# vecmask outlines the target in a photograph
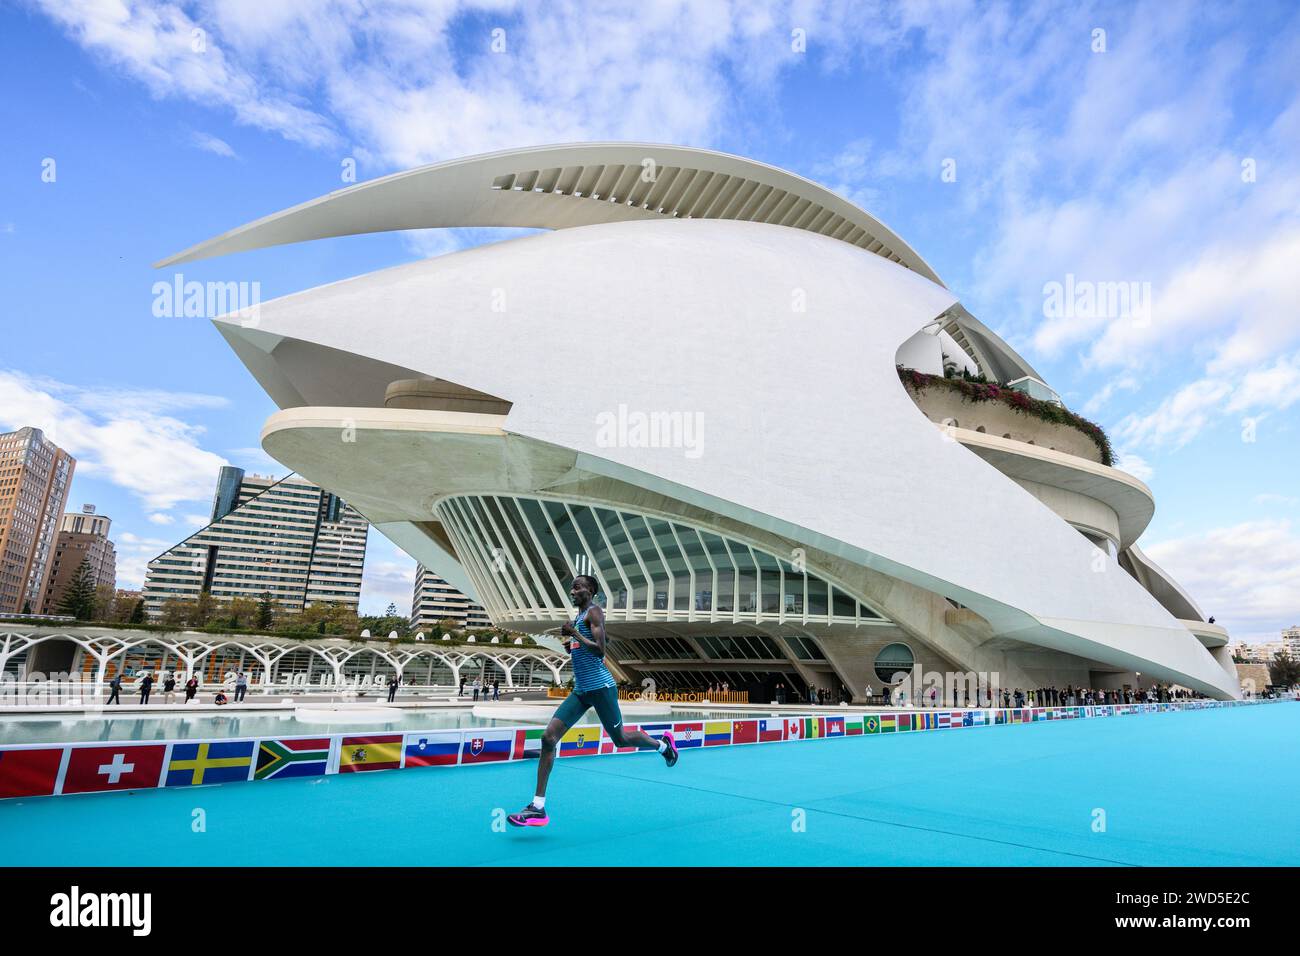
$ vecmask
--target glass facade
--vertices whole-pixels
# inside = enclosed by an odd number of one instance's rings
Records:
[[[740,541],[677,520],[567,501],[500,495],[447,497],[435,507],[493,620],[565,620],[570,614],[569,586],[575,574],[590,573],[600,582],[600,599],[612,621],[706,621],[862,624],[885,623],[885,619],[854,597],[812,573],[796,570],[788,560]],[[744,656],[767,657],[766,652]]]

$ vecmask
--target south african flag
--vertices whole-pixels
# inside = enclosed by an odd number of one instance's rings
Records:
[[[260,741],[254,778],[260,780],[284,777],[300,777],[325,775],[330,749],[330,738],[311,738],[307,739],[266,740]]]

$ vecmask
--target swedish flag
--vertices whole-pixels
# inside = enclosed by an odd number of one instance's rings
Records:
[[[247,780],[252,763],[254,740],[183,743],[173,744],[167,768],[166,786],[193,786]]]

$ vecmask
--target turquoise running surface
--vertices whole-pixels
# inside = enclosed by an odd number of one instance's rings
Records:
[[[557,759],[548,794],[549,827],[522,830],[501,826],[504,816],[530,801],[537,767],[533,761],[450,768],[424,768],[206,787],[0,801],[0,863],[7,866],[524,865],[1159,866],[1295,865],[1300,859],[1300,825],[1293,797],[1300,789],[1300,705],[1288,702],[1264,706],[688,750],[671,770],[656,753]],[[202,810],[206,831],[193,833],[194,810]]]

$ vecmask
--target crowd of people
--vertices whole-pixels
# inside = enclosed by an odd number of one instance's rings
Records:
[[[148,705],[155,685],[157,681],[151,672],[145,672],[138,677],[136,685],[140,698],[140,705]],[[174,671],[168,671],[162,677],[161,683],[165,703],[170,704],[175,702],[176,691],[181,675]],[[242,702],[245,698],[248,687],[248,678],[246,673],[241,670],[228,675],[228,682],[233,679],[234,689],[234,702]],[[123,688],[124,675],[119,671],[109,682],[109,697],[106,704],[121,704],[120,696]],[[183,682],[184,702],[188,703],[196,698],[199,688],[199,680],[196,675],[192,675]],[[228,704],[230,700],[222,687],[214,697],[214,703],[218,705]]]
[[[489,683],[476,677],[471,684],[473,702],[477,702],[481,699],[485,702],[489,700],[500,701],[500,680],[495,678]],[[461,675],[459,683],[458,696],[464,696],[467,682],[467,678]]]

